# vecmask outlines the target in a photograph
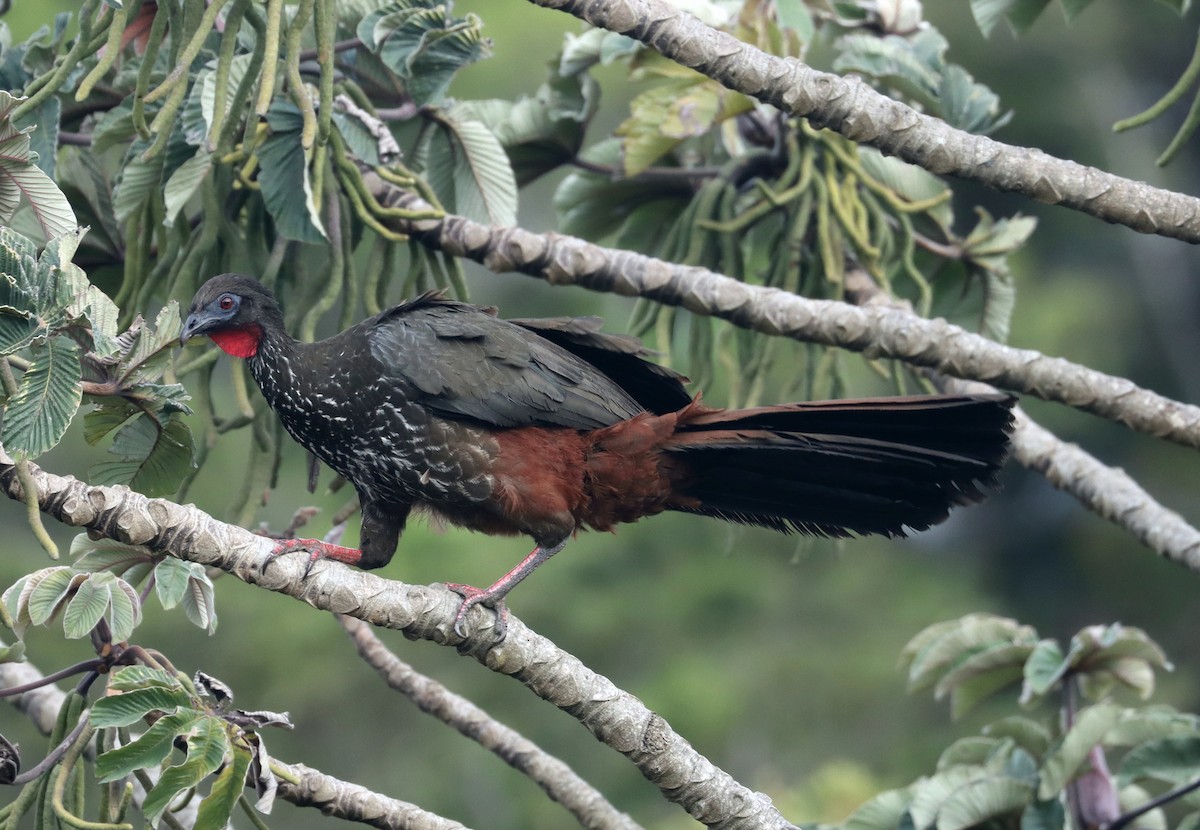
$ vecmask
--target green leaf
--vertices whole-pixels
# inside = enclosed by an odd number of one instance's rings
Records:
[[[1070,668],[1070,664],[1057,641],[1052,639],[1042,639],[1033,649],[1024,666],[1024,683],[1020,700],[1023,705],[1030,703],[1036,698],[1042,697],[1055,687]]]
[[[161,717],[135,740],[126,745],[109,750],[96,759],[96,775],[101,783],[117,780],[140,769],[146,769],[159,765],[170,755],[175,737],[185,734],[203,715],[193,708]],[[99,727],[96,721],[92,719],[92,726]]]
[[[232,751],[232,762],[226,765],[217,776],[208,796],[200,803],[193,830],[223,830],[246,785],[246,778],[252,758],[251,752],[244,748],[235,746]]]
[[[156,784],[147,795],[143,804],[143,813],[148,823],[155,824],[179,792],[196,786],[207,776],[218,769],[225,760],[231,749],[224,722],[220,718],[206,717],[197,721],[187,738],[188,748],[188,757],[183,763],[165,769]]]
[[[956,766],[984,766],[995,753],[1007,746],[1011,748],[1012,742],[1005,739],[981,736],[968,736],[957,740],[944,750],[939,757],[936,769],[940,772]]]
[[[1190,713],[1180,713],[1171,707],[1162,705],[1142,707],[1128,711],[1125,718],[1115,725],[1105,737],[1106,745],[1115,746],[1131,746],[1162,738],[1200,735],[1200,716]]]
[[[147,161],[141,158],[141,154],[146,148],[145,143],[139,140],[134,142],[127,153],[113,187],[112,203],[116,219],[123,225],[149,201],[157,197],[162,188],[163,158],[161,154]]]
[[[1029,784],[1006,777],[990,777],[985,779],[973,781],[953,792],[942,805],[938,813],[936,830],[960,830],[982,824],[988,820],[1023,809],[1032,801],[1034,788]]]
[[[163,428],[149,416],[143,415],[120,429],[117,433],[110,451],[123,460],[98,463],[91,468],[91,474],[95,482],[104,484],[125,483],[146,495],[153,496],[169,495],[177,489],[184,475],[192,468],[194,451],[191,433],[185,423],[172,415]]]
[[[4,407],[4,421],[0,439],[8,453],[34,458],[58,444],[78,409],[81,398],[81,368],[79,347],[65,336],[55,336],[34,352],[31,364],[20,380],[17,392]]]
[[[594,28],[577,35],[572,33],[567,34],[559,60],[558,73],[565,77],[570,77],[582,74],[596,64],[609,65],[616,61],[635,55],[641,51],[643,47],[639,41],[624,35],[604,29]]]
[[[183,610],[188,620],[211,635],[217,629],[217,614],[215,606],[215,591],[211,580],[203,568],[194,565],[192,575],[187,584],[187,590],[182,599]]]
[[[163,669],[140,666],[126,666],[118,669],[111,674],[107,689],[111,692],[128,691],[136,689],[160,687],[170,690],[178,690],[183,688],[179,679]]]
[[[213,168],[212,155],[206,150],[202,148],[170,174],[163,191],[165,213],[163,223],[169,227],[173,225],[176,217],[210,174]]]
[[[942,806],[952,794],[973,781],[986,780],[990,774],[982,766],[956,766],[919,781],[913,787],[913,798],[909,810],[915,830],[923,830],[934,825]]]
[[[322,243],[328,239],[313,194],[309,169],[312,160],[310,152],[306,152],[301,142],[301,120],[299,110],[290,104],[275,103],[267,115],[272,133],[257,150],[261,168],[259,179],[263,200],[280,234],[289,239],[303,242]]]
[[[910,790],[906,788],[886,791],[873,797],[856,809],[846,820],[840,830],[893,830],[900,827],[911,801]]]
[[[96,445],[110,432],[124,424],[141,411],[126,400],[115,400],[110,402],[106,400],[103,404],[98,405],[91,411],[84,415],[84,439],[91,445]]]
[[[112,639],[118,642],[127,640],[141,620],[141,606],[140,599],[137,593],[128,583],[121,579],[113,577],[115,583],[112,587],[110,593],[110,613],[107,617]]]
[[[181,688],[170,689],[161,686],[134,689],[120,694],[112,694],[97,700],[92,707],[91,722],[96,728],[129,726],[152,713],[164,713],[169,715],[181,710],[191,710],[191,700],[186,691]]]
[[[594,241],[603,240],[623,227],[629,218],[644,207],[643,215],[658,216],[671,215],[695,195],[685,183],[629,179],[580,169],[567,175],[555,191],[554,206],[559,219],[559,231]],[[588,148],[582,155],[589,162],[615,168],[620,164],[620,143],[614,139],[606,139]]]
[[[1052,739],[1050,730],[1040,723],[1029,718],[1021,716],[1008,716],[983,728],[984,735],[1000,738],[1008,738],[1034,756],[1042,756],[1049,747]]]
[[[430,181],[442,198],[448,209],[479,222],[499,226],[510,226],[516,223],[517,187],[512,168],[502,146],[489,129],[480,122],[443,116],[439,121],[440,130],[429,148],[427,169]]]
[[[971,0],[971,9],[977,25],[985,37],[990,35],[995,26],[1002,17],[1006,17],[1016,32],[1023,32],[1028,29],[1048,4],[1050,0]]]
[[[109,608],[115,577],[107,573],[94,573],[79,585],[74,595],[67,604],[63,617],[64,635],[69,639],[78,639],[88,635]],[[125,638],[113,638],[119,641]]]
[[[1110,704],[1099,704],[1078,710],[1074,723],[1063,738],[1044,760],[1042,771],[1042,779],[1037,796],[1043,800],[1056,797],[1079,771],[1092,748],[1101,742],[1110,729],[1123,718],[1123,708]]]
[[[940,699],[968,681],[976,680],[985,675],[1000,672],[1007,678],[1019,677],[1032,648],[1028,643],[999,642],[976,651],[964,659],[943,675],[934,688],[935,699]]]
[[[1000,644],[1032,644],[1035,634],[1032,628],[1019,625],[1013,620],[988,614],[972,614],[955,621],[951,626],[938,629],[938,636],[926,640],[919,635],[922,645],[918,653],[912,655],[908,671],[910,692],[932,686],[942,674],[976,653]],[[902,660],[909,659],[911,642],[902,655]]]
[[[21,599],[31,623],[35,625],[41,625],[52,619],[59,611],[63,603],[78,584],[88,577],[83,574],[76,574],[66,567],[43,569],[33,576],[24,588]]]
[[[75,230],[77,222],[69,202],[53,180],[36,164],[31,149],[31,126],[19,131],[11,122],[12,110],[25,98],[16,98],[6,91],[0,90],[0,222],[7,224],[20,205],[25,204],[30,207],[40,229],[47,240]]]
[[[1055,798],[1043,801],[1034,801],[1027,806],[1021,817],[1020,830],[1062,830],[1065,826],[1065,812],[1061,799]]]
[[[155,590],[163,608],[168,610],[175,607],[183,598],[188,588],[188,582],[195,572],[193,567],[199,567],[203,573],[203,567],[191,562],[187,562],[171,557],[166,557],[155,567]]]
[[[39,106],[25,115],[20,128],[21,132],[29,135],[30,156],[44,173],[52,180],[56,179],[56,162],[58,137],[62,110],[62,100],[57,96],[49,96]]]
[[[1146,742],[1130,750],[1123,758],[1119,769],[1118,778],[1123,786],[1144,779],[1162,781],[1175,786],[1181,785],[1200,778],[1200,735],[1170,737]]]
[[[458,70],[486,56],[490,50],[482,31],[482,23],[476,15],[468,15],[464,18],[453,18],[447,14],[449,4],[432,7],[422,7],[406,0],[396,0],[363,20],[358,27],[358,36],[404,84],[417,106],[441,101]]]
[[[10,645],[4,644],[0,644],[0,663],[14,663],[25,662],[25,655],[26,647],[24,642],[19,641]]]
[[[155,564],[155,558],[148,548],[138,545],[127,545],[108,538],[93,540],[86,534],[79,534],[72,541],[70,553],[74,559],[73,566],[75,570],[92,572],[107,571],[121,577],[131,584],[136,585],[148,574]]]

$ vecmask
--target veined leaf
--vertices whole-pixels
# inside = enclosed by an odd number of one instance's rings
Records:
[[[1009,716],[986,726],[983,730],[984,734],[998,738],[1008,738],[1031,754],[1040,757],[1045,753],[1052,740],[1050,731],[1043,724],[1023,716]]]
[[[275,103],[267,116],[273,134],[257,149],[261,168],[259,181],[264,202],[281,236],[298,241],[318,243],[325,242],[327,238],[312,191],[309,169],[311,159],[302,146],[300,129],[302,124],[298,110],[291,104]]]
[[[1065,812],[1061,800],[1057,798],[1044,801],[1034,801],[1027,806],[1021,817],[1020,830],[1062,830],[1065,826]]]
[[[123,460],[96,464],[92,468],[91,474],[96,483],[125,483],[142,493],[153,496],[166,495],[177,489],[182,478],[192,466],[194,449],[190,429],[177,417],[171,416],[162,428],[149,416],[143,415],[118,430],[111,451]]]
[[[1123,718],[1124,709],[1111,704],[1098,704],[1080,709],[1074,723],[1060,742],[1044,760],[1038,797],[1043,800],[1054,798],[1079,771],[1091,750],[1102,741],[1109,730]]]
[[[115,216],[122,225],[162,189],[163,158],[161,154],[147,161],[140,158],[141,154],[146,148],[145,143],[139,140],[134,142],[129,149],[113,187],[112,199]]]
[[[173,225],[176,217],[212,171],[213,164],[211,154],[202,147],[191,157],[172,172],[165,184],[163,193],[165,212],[163,223],[169,227]]]
[[[990,775],[986,769],[981,766],[956,766],[919,781],[913,787],[913,798],[909,810],[915,830],[923,830],[933,826],[944,803],[959,789],[975,781],[986,780]]]
[[[1015,31],[1021,33],[1029,28],[1049,3],[1049,0],[971,0],[971,8],[977,25],[985,37],[989,35],[1001,17],[1007,18]]]
[[[143,804],[143,812],[147,822],[154,826],[162,814],[179,793],[196,786],[211,773],[215,772],[226,759],[232,748],[229,741],[224,721],[214,717],[206,717],[197,721],[187,736],[188,756],[183,763],[165,769],[156,784],[147,795]]]
[[[982,824],[988,820],[1022,809],[1032,801],[1034,789],[1030,784],[1007,777],[997,776],[971,782],[951,794],[942,805],[939,811],[936,824],[937,830],[962,830]]]
[[[1043,639],[1036,644],[1024,665],[1024,684],[1020,700],[1023,705],[1043,696],[1057,685],[1071,666],[1057,641],[1052,639]]]
[[[63,617],[64,633],[67,639],[78,639],[89,634],[108,609],[111,599],[112,582],[116,579],[111,573],[93,573],[85,580],[79,584],[74,595],[67,604]]]
[[[418,105],[437,102],[442,99],[455,73],[461,68],[486,56],[490,48],[482,34],[482,22],[474,15],[454,19],[445,13],[448,6],[426,7],[402,0],[395,1],[363,19],[358,27],[358,35],[394,74],[403,81],[410,95]]]
[[[156,559],[146,546],[124,544],[111,539],[103,538],[96,540],[89,538],[87,534],[78,534],[71,543],[70,554],[74,558],[73,566],[75,570],[93,572],[106,571],[122,577],[125,581],[133,585],[138,585],[156,564]]]
[[[1124,786],[1143,779],[1162,781],[1172,785],[1181,785],[1200,778],[1200,735],[1169,737],[1147,742],[1130,750],[1122,760],[1118,776]]]
[[[953,626],[938,629],[938,635],[927,642],[922,637],[922,649],[912,657],[908,669],[910,690],[918,690],[930,686],[946,671],[977,652],[1001,643],[1033,643],[1035,634],[1032,628],[1020,625],[1013,620],[988,614],[971,614],[956,621]],[[906,647],[901,659],[910,655],[910,648]]]
[[[911,801],[910,789],[888,790],[873,797],[856,809],[846,820],[840,830],[894,830],[899,827]]]
[[[24,98],[16,98],[6,91],[0,90],[0,222],[8,223],[22,202],[30,205],[39,227],[47,240],[52,239],[76,228],[77,221],[68,201],[57,185],[34,161],[31,149],[30,126],[20,131],[11,122],[12,111]]]
[[[150,768],[162,763],[170,755],[175,737],[186,733],[195,722],[205,715],[193,709],[187,709],[160,718],[132,742],[105,752],[96,759],[96,773],[101,783],[120,779],[140,769]]]
[[[182,607],[188,620],[211,635],[217,629],[217,614],[215,606],[215,591],[211,580],[203,568],[191,562],[193,568],[186,585],[186,590],[182,597]]]
[[[183,689],[182,685],[178,678],[163,669],[141,666],[126,666],[113,672],[108,683],[108,691],[113,692],[121,692],[144,688],[160,687],[172,690]]]
[[[52,619],[61,608],[62,604],[78,584],[86,579],[86,575],[73,573],[69,567],[55,567],[42,570],[31,576],[21,592],[19,613],[12,615],[16,618],[26,616],[33,625],[41,625]]]
[[[5,405],[2,438],[3,446],[13,455],[22,454],[28,458],[34,458],[57,444],[66,430],[78,409],[81,398],[81,369],[79,348],[73,341],[63,336],[56,336],[47,341],[45,345],[35,351],[31,365],[21,378],[17,392]]]
[[[222,830],[227,824],[231,814],[246,785],[246,778],[252,758],[252,753],[244,747],[234,746],[232,750],[232,762],[226,765],[218,775],[211,788],[209,795],[199,804],[194,830]]]
[[[153,713],[163,713],[169,715],[182,710],[190,710],[192,701],[187,692],[181,687],[172,689],[161,686],[153,686],[131,690],[118,694],[111,694],[97,700],[92,707],[91,722],[96,728],[128,726]]]
[[[516,223],[517,186],[511,165],[502,146],[489,129],[480,122],[443,117],[440,122],[439,140],[435,139],[429,151],[427,171],[431,182],[436,188],[440,182],[439,195],[445,196],[448,208],[452,203],[455,212],[483,223],[499,226],[510,226]]]

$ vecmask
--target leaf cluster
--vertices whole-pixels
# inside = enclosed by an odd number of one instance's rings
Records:
[[[1057,711],[1050,719],[1014,712],[984,727],[980,734],[959,739],[942,753],[935,772],[905,788],[882,793],[859,808],[842,826],[859,830],[902,828],[956,830],[977,826],[1056,830],[1067,826],[1069,808],[1076,824],[1123,824],[1137,815],[1138,826],[1165,829],[1168,823],[1159,805],[1182,797],[1188,811],[1179,826],[1191,826],[1200,819],[1200,803],[1184,797],[1200,782],[1200,717],[1159,705],[1126,707],[1110,700],[1111,692],[1124,688],[1144,700],[1152,696],[1156,670],[1172,668],[1161,649],[1143,631],[1118,624],[1088,627],[1077,633],[1066,647],[1013,620],[986,614],[974,614],[928,627],[911,640],[900,657],[911,690],[932,689],[936,698],[949,696],[955,717],[1009,689],[1020,688],[1018,703],[1025,709],[1058,701]],[[1167,796],[1152,801],[1152,791],[1175,787]],[[1114,774],[1108,770],[1113,756],[1121,759]],[[1077,695],[1090,702],[1080,706]]]

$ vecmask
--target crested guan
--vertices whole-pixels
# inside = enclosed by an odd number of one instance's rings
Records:
[[[464,599],[454,625],[459,634],[468,609],[480,603],[497,610],[498,635],[503,638],[505,594],[585,527],[603,530],[669,509],[788,531],[825,536],[875,533],[896,536],[941,522],[952,505],[981,500],[981,488],[993,482],[1006,454],[1013,398],[1003,395],[900,397],[784,404],[732,411],[704,406],[684,389],[682,376],[643,359],[648,353],[634,337],[600,333],[598,318],[499,319],[493,311],[427,292],[317,343],[301,343],[286,333],[279,303],[263,285],[245,276],[224,273],[201,286],[190,307],[180,341],[206,334],[226,353],[245,359],[258,386],[293,438],[356,487],[363,510],[360,551],[309,539],[279,542],[276,553],[296,548],[364,568],[379,568],[391,560],[410,512],[416,507],[486,534],[526,534],[537,543],[532,553],[486,590],[450,584]]]

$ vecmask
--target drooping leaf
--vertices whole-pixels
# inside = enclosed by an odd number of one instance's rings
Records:
[[[63,617],[64,633],[68,639],[78,639],[88,635],[108,609],[111,598],[111,583],[115,578],[109,573],[95,573],[79,585],[73,598],[67,603]]]
[[[120,461],[102,462],[92,466],[91,476],[96,483],[124,483],[144,494],[154,496],[168,495],[177,489],[183,476],[192,468],[194,451],[192,435],[185,423],[176,417],[171,417],[162,427],[148,416],[143,415],[120,429],[114,438],[111,452],[119,457]]]
[[[1017,33],[1025,32],[1033,23],[1049,3],[1049,0],[971,0],[971,9],[978,27],[985,37],[989,35],[1002,17],[1007,19]]]
[[[178,711],[190,709],[191,700],[187,692],[180,687],[170,688],[160,685],[155,685],[135,689],[118,694],[111,694],[97,700],[93,705],[91,713],[91,722],[96,728],[129,726],[154,713],[172,714]]]
[[[172,225],[179,213],[209,175],[213,167],[212,155],[206,150],[202,148],[172,172],[166,182],[163,193],[165,212],[163,223],[168,226]]]
[[[876,795],[860,806],[848,817],[842,826],[842,830],[894,830],[900,826],[911,801],[910,790],[906,788],[887,791]]]
[[[0,89],[0,222],[9,223],[18,207],[24,204],[30,207],[44,238],[48,240],[74,230],[78,224],[69,202],[57,185],[36,163],[31,148],[31,126],[19,131],[11,120],[12,112],[23,99],[14,97],[6,91]]]
[[[458,70],[486,56],[490,49],[482,33],[482,23],[475,14],[456,19],[448,14],[449,5],[426,5],[414,0],[395,0],[361,20],[357,30],[358,36],[405,85],[409,94],[418,105],[437,103],[441,100]]]
[[[1061,800],[1057,798],[1047,800],[1031,802],[1022,813],[1020,825],[1020,830],[1062,830],[1065,826],[1065,812]]]
[[[985,735],[1000,738],[1008,738],[1031,754],[1039,757],[1043,755],[1050,745],[1052,739],[1050,731],[1040,723],[1025,716],[1009,716],[986,726],[983,730]]]
[[[203,715],[194,709],[187,709],[162,716],[141,735],[128,744],[109,750],[96,759],[96,773],[100,782],[115,781],[140,769],[145,769],[159,765],[170,755],[175,737],[187,732]],[[93,718],[92,725],[99,726]]]
[[[55,336],[34,351],[30,367],[21,377],[16,394],[9,400],[4,409],[4,420],[1,439],[6,450],[32,459],[55,446],[62,437],[78,409],[81,398],[81,368],[79,347],[66,336]]]
[[[942,806],[953,793],[972,782],[987,779],[990,775],[983,766],[963,766],[951,767],[927,778],[922,779],[913,786],[913,797],[909,810],[915,830],[922,830],[934,826]]]
[[[987,821],[1023,809],[1032,801],[1034,789],[1030,784],[1007,777],[995,776],[968,783],[951,794],[944,802],[939,810],[936,825],[937,830],[962,830],[982,824]]]
[[[108,689],[113,692],[118,691],[122,692],[136,689],[161,687],[170,690],[176,690],[184,688],[177,677],[163,669],[136,665],[121,668],[113,672],[108,683]]]
[[[1059,743],[1045,758],[1042,771],[1042,779],[1037,796],[1043,800],[1055,797],[1080,770],[1090,751],[1103,740],[1106,734],[1123,716],[1123,708],[1110,704],[1097,704],[1079,710],[1074,723]]]
[[[146,796],[143,806],[143,812],[149,824],[156,824],[163,813],[179,793],[196,786],[225,762],[232,749],[223,720],[213,717],[204,717],[197,721],[186,737],[188,749],[187,759],[180,764],[166,768],[155,785]]]
[[[218,619],[215,604],[215,591],[211,580],[202,568],[196,567],[187,582],[187,589],[182,598],[182,607],[188,620],[211,635],[216,631]]]
[[[287,238],[302,242],[323,243],[327,238],[313,194],[309,169],[311,162],[310,154],[304,150],[301,140],[302,120],[298,109],[291,104],[276,102],[267,115],[272,134],[257,150],[261,168],[259,179],[263,200],[280,234]]]
[[[140,155],[146,148],[145,143],[139,140],[131,145],[114,184],[112,199],[114,212],[118,221],[123,225],[150,200],[158,197],[162,190],[163,159],[161,154],[149,160],[143,160]]]
[[[76,570],[93,572],[106,571],[122,577],[125,581],[133,585],[139,584],[155,565],[156,558],[147,547],[139,545],[129,545],[107,538],[93,540],[86,534],[78,534],[72,542],[70,552],[74,560],[73,566]]]
[[[1137,781],[1148,779],[1165,782],[1173,786],[1182,785],[1200,778],[1200,735],[1170,737],[1149,741],[1130,750],[1121,761],[1118,777],[1123,786]]]
[[[55,567],[42,570],[32,575],[23,588],[20,600],[21,610],[13,617],[27,616],[32,625],[41,625],[53,619],[78,583],[86,580],[86,575],[76,574],[66,567]]]
[[[203,799],[199,806],[193,830],[221,830],[227,825],[230,816],[246,785],[246,778],[252,758],[251,752],[243,747],[234,746],[232,750],[232,761],[221,770],[213,783],[208,796]]]
[[[440,129],[429,150],[427,172],[431,182],[443,198],[448,209],[480,222],[497,226],[510,226],[516,223],[517,187],[512,168],[502,146],[489,129],[480,122],[443,117],[439,122]]]
[[[909,689],[916,691],[931,686],[948,670],[978,652],[1002,643],[1032,644],[1036,635],[1032,628],[1020,625],[1013,620],[988,614],[972,614],[955,621],[951,625],[937,626],[935,636],[919,635],[905,648],[901,660],[908,663]],[[919,647],[914,651],[914,643],[919,643]]]

